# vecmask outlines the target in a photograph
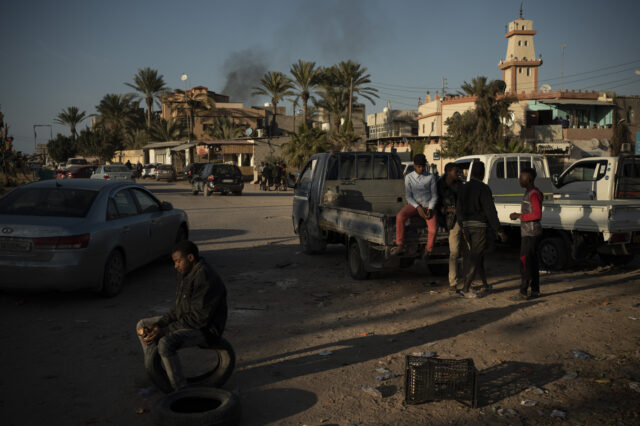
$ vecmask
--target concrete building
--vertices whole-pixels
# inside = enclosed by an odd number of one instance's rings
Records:
[[[395,137],[411,137],[418,136],[418,124],[416,119],[418,115],[418,111],[414,110],[397,110],[393,109],[389,101],[382,112],[367,115],[367,141],[373,141]]]

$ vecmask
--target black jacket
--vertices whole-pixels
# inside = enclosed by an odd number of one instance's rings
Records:
[[[444,174],[437,180],[438,201],[437,206],[438,219],[440,220],[440,225],[444,227],[448,230],[450,230],[454,228],[456,221],[456,214],[447,211],[450,209],[456,209],[458,192],[461,186],[461,182],[457,179],[452,186],[447,185]]]
[[[176,304],[173,309],[161,317],[157,324],[161,327],[167,327],[171,331],[185,328],[202,330],[208,340],[221,336],[225,327],[227,316],[226,288],[222,280],[202,257],[187,275],[182,277],[178,285]]]
[[[498,233],[502,230],[500,225],[491,190],[489,186],[479,180],[473,179],[461,186],[458,192],[457,205],[456,212],[458,221],[462,226],[464,222],[474,221],[488,224]]]

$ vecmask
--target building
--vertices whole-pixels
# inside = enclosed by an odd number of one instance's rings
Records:
[[[418,124],[416,119],[418,115],[418,111],[414,110],[396,110],[391,108],[391,103],[388,102],[382,113],[367,114],[367,141],[375,141],[387,138],[394,138],[413,137],[418,136]]]

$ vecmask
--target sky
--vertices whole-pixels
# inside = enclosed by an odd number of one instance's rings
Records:
[[[33,125],[52,125],[53,134],[70,134],[67,127],[52,122],[58,113],[70,105],[92,114],[104,94],[133,92],[123,83],[131,81],[139,68],[149,67],[159,70],[169,88],[185,88],[180,76],[187,73],[187,88],[201,84],[216,92],[232,95],[231,101],[260,106],[268,99],[249,96],[264,71],[287,71],[299,58],[327,66],[350,58],[368,69],[373,86],[379,90],[380,99],[373,105],[366,101],[366,113],[380,112],[389,100],[394,109],[417,109],[418,98],[424,99],[427,89],[433,94],[442,87],[442,78],[446,78],[446,91],[454,93],[462,83],[482,74],[491,79],[502,78],[497,66],[506,53],[505,25],[519,16],[520,0],[381,1],[377,0],[233,0],[156,0],[0,1],[0,34],[3,46],[0,73],[0,106],[17,150],[33,152],[35,143],[47,143],[50,129],[39,126],[35,142]],[[618,94],[640,95],[640,76],[633,73],[640,68],[640,2],[636,0],[530,0],[523,3],[523,18],[534,20],[536,56],[541,54],[544,62],[540,70],[540,82],[559,89],[562,70],[562,44],[566,45],[564,56],[564,88],[579,90],[615,90]]]

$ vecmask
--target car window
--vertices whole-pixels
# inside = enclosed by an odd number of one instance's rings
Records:
[[[107,166],[104,166],[104,170],[107,172],[128,172],[129,170],[126,166],[116,165],[111,165]]]
[[[156,212],[161,210],[160,205],[153,197],[144,191],[140,189],[133,189],[133,192],[138,202],[140,209],[142,213],[149,213]]]
[[[607,160],[601,160],[599,161],[585,161],[578,164],[571,168],[562,176],[561,185],[565,185],[569,183],[581,181],[595,181],[600,179],[605,176],[606,172]]]
[[[368,154],[363,155],[357,155],[357,175],[358,179],[372,179],[372,155]]]
[[[138,214],[137,207],[129,191],[127,190],[121,190],[113,196],[113,200],[115,203],[118,213],[118,217],[125,217],[134,215]]]
[[[103,172],[103,166],[99,166],[96,170],[95,173],[98,174],[102,174]]]
[[[339,164],[337,157],[333,154],[329,159],[328,163],[327,170],[326,180],[337,180],[338,178],[338,168]]]
[[[306,191],[310,190],[314,170],[317,163],[317,158],[307,163],[301,175],[300,180],[299,186],[301,190]]]
[[[393,179],[404,179],[403,170],[403,168],[400,160],[398,156],[393,156],[391,157],[392,161],[390,163],[390,178]]]
[[[458,172],[460,177],[465,181],[469,180],[468,179],[469,174],[471,166],[474,161],[478,161],[478,159],[467,159],[463,160],[460,160],[455,162],[458,168]]]
[[[84,190],[68,188],[18,188],[0,199],[0,214],[15,215],[40,216],[73,217],[86,217],[98,193],[97,191],[91,190]]]
[[[534,158],[534,168],[536,172],[538,177],[547,177],[546,174],[546,170],[545,170],[543,161],[539,158]]]
[[[110,220],[115,219],[119,217],[118,211],[114,201],[111,197],[108,202],[107,211],[107,220]]]
[[[373,160],[374,164],[373,165],[373,179],[388,179],[389,173],[389,166],[388,161],[389,157],[385,155],[374,155]]]
[[[356,177],[356,170],[355,155],[351,154],[341,154],[340,157],[340,165],[339,178],[344,180],[345,179],[352,179]]]

